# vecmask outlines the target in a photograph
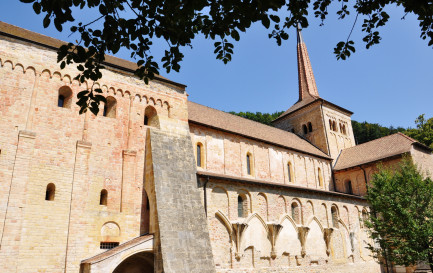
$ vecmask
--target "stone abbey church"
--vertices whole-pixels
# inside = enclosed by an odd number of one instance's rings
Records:
[[[351,112],[320,97],[306,48],[299,30],[297,47],[299,82],[299,100],[273,122],[274,128],[188,101],[185,85],[159,77],[147,85],[133,76],[134,64],[114,57],[106,58],[104,75],[100,82],[79,84],[73,77],[78,73],[73,66],[60,70],[55,50],[64,42],[0,22],[0,272],[87,273],[191,272],[195,273],[226,272],[305,272],[367,273],[381,272],[381,266],[371,257],[366,245],[371,242],[361,219],[367,216],[366,187],[379,162],[393,166],[408,154],[423,170],[433,170],[433,157],[429,148],[400,133],[355,146],[351,122]],[[108,100],[97,117],[89,113],[79,115],[76,94],[92,86],[101,87]]]

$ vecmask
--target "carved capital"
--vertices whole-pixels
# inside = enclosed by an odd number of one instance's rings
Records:
[[[329,257],[330,254],[330,242],[332,233],[334,229],[332,228],[324,228],[324,238],[326,246],[326,252]]]
[[[306,241],[308,233],[310,229],[309,227],[301,226],[299,227],[298,228],[298,237],[300,241],[301,245],[301,254],[303,258],[306,254]]]
[[[281,230],[283,226],[281,224],[275,223],[267,223],[267,224],[269,231],[269,236],[271,243],[271,258],[274,259],[275,259],[277,255],[275,250],[275,246],[278,235]]]
[[[248,226],[248,224],[239,222],[233,222],[232,225],[234,233],[234,238],[236,245],[235,259],[239,260],[241,256],[240,251],[240,245],[242,236],[244,231]]]
[[[349,234],[351,247],[351,252],[353,253],[355,250],[355,232],[351,231]]]

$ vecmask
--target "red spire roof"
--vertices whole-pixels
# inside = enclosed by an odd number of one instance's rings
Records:
[[[302,38],[301,30],[298,24],[297,33],[297,48],[298,70],[299,92],[299,101],[302,101],[306,99],[319,98],[319,96],[315,80],[313,72],[308,53],[307,48]]]

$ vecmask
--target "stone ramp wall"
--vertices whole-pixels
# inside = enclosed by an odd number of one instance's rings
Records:
[[[158,226],[158,251],[162,254],[163,272],[168,273],[173,272],[198,273],[215,272],[215,268],[212,253],[206,218],[199,191],[197,186],[195,162],[190,135],[176,135],[152,129],[149,132],[150,142],[150,147],[153,175],[154,193]],[[150,165],[146,162],[146,169]],[[144,183],[152,183],[151,180]]]

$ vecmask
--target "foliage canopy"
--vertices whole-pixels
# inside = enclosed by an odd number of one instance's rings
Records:
[[[414,265],[421,261],[427,261],[433,271],[433,181],[429,178],[424,178],[413,162],[408,157],[401,162],[398,170],[394,171],[390,169],[380,168],[379,172],[374,174],[371,183],[368,187],[366,198],[370,205],[370,215],[365,221],[365,225],[369,228],[371,237],[375,243],[374,245],[370,244],[369,249],[373,252],[374,256],[380,260],[386,259],[399,265],[403,265],[407,266]]]
[[[80,37],[77,44],[70,43],[61,47],[58,52],[58,61],[61,67],[75,63],[79,71],[78,79],[82,82],[86,80],[96,81],[102,77],[103,62],[106,53],[115,54],[122,48],[129,50],[132,58],[136,60],[138,67],[135,74],[146,82],[159,73],[160,65],[168,72],[172,70],[179,71],[183,57],[182,48],[191,46],[192,41],[198,34],[214,41],[216,58],[226,63],[231,60],[234,48],[232,41],[240,41],[240,32],[245,32],[253,23],[260,22],[265,28],[270,29],[269,38],[274,38],[279,45],[289,38],[289,30],[300,25],[303,29],[309,26],[308,9],[312,7],[316,18],[323,24],[328,15],[328,8],[333,4],[338,6],[337,19],[343,19],[354,13],[354,21],[352,29],[347,38],[337,44],[334,50],[337,59],[345,59],[355,52],[354,42],[350,37],[358,20],[362,20],[361,31],[365,33],[363,40],[367,48],[379,43],[381,39],[378,29],[386,24],[389,18],[384,8],[391,5],[401,6],[406,14],[411,13],[416,15],[420,26],[422,39],[427,39],[429,46],[433,45],[433,9],[429,0],[387,0],[353,1],[350,5],[348,0],[257,0],[253,1],[219,0],[173,0],[167,1],[159,0],[19,0],[25,3],[32,3],[35,13],[44,15],[43,26],[48,27],[52,22],[58,31],[62,31],[65,23],[75,22],[75,18],[80,9],[89,9],[96,15],[87,22],[77,22],[69,29],[74,33],[78,33]],[[105,101],[103,96],[94,93],[102,93],[98,88],[80,92],[78,104],[81,108],[80,114],[88,109],[97,114],[100,102]],[[156,61],[151,51],[153,43],[156,38],[165,40],[167,45],[164,55],[160,61]]]

